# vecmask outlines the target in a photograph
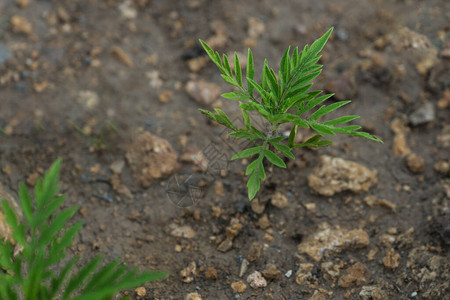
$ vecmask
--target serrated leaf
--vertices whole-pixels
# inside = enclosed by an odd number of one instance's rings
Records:
[[[256,146],[258,147],[254,147],[246,149],[234,155],[231,159],[232,160],[244,158],[246,158],[254,155],[260,153],[263,148],[263,146]]]
[[[296,133],[297,131],[297,125],[294,125],[292,129],[291,130],[289,137],[288,143],[289,147],[293,148],[292,147],[294,146]]]
[[[269,88],[268,83],[268,77],[267,79],[268,74],[267,74],[266,70],[268,67],[268,63],[266,58],[264,61],[264,63],[262,73],[262,78],[261,83],[260,87],[261,86],[263,90],[267,90]]]
[[[222,55],[223,63],[224,67],[226,71],[226,74],[230,76],[231,77],[233,77],[233,75],[230,63],[229,62],[228,58],[226,54],[224,54]]]
[[[309,120],[316,120],[322,116],[331,112],[351,102],[352,101],[340,101],[330,105],[321,107],[315,112],[310,116]]]
[[[286,168],[286,165],[283,160],[270,150],[266,149],[264,151],[264,156],[273,164],[277,166],[282,168]]]
[[[333,30],[333,27],[331,27],[326,33],[314,42],[311,46],[309,50],[309,57],[313,57],[317,55],[323,48],[328,40]]]
[[[297,120],[292,121],[295,125],[305,128],[309,128],[311,124],[308,124],[305,120],[301,119],[297,119]]]
[[[236,138],[246,139],[253,140],[258,138],[258,137],[248,131],[237,131],[235,132],[229,133],[229,136]]]
[[[250,201],[253,200],[260,188],[260,180],[257,173],[255,172],[253,172],[249,179],[247,183],[248,193],[248,197]]]
[[[246,75],[247,80],[249,78],[253,80],[255,73],[255,71],[253,61],[253,57],[252,52],[250,48],[248,48],[247,64]],[[250,95],[253,95],[253,91],[254,87],[248,84],[248,82],[247,81],[248,87],[248,91]]]
[[[252,173],[253,173],[256,168],[257,168],[259,163],[259,159],[258,158],[256,159],[248,165],[246,169],[245,176],[247,176]]]
[[[360,116],[355,115],[351,115],[349,116],[345,116],[341,117],[331,120],[322,123],[325,125],[329,125],[333,126],[343,124],[349,122],[358,118],[360,118]]]
[[[283,86],[287,83],[290,73],[290,65],[291,67],[290,60],[290,46],[289,46],[284,53],[280,62],[280,80],[282,84],[283,89],[285,87]]]
[[[281,144],[273,144],[273,146],[285,156],[292,159],[295,159],[295,157],[292,153],[290,148],[288,146]]]
[[[327,126],[317,123],[309,123],[310,127],[314,130],[320,134],[325,135],[335,136],[335,133],[328,128]]]
[[[242,93],[238,92],[228,92],[230,93],[225,93],[221,95],[221,97],[232,100],[244,100],[248,99],[248,96]]]
[[[364,138],[378,142],[382,143],[384,142],[380,139],[365,132],[353,132],[349,135],[351,135]]]
[[[241,106],[242,103],[240,103],[240,104],[241,112],[243,117],[245,129],[246,128],[248,131],[251,127],[251,120],[249,115],[245,109]]]
[[[225,81],[231,85],[239,88],[239,87],[236,83],[234,79],[234,78],[231,77],[225,74],[221,74],[221,76]]]
[[[237,54],[235,51],[234,56],[234,61],[235,71],[236,79],[238,83],[238,84],[242,86],[242,71],[240,65],[239,59]]]
[[[32,207],[31,197],[25,184],[23,182],[19,184],[19,197],[22,211],[29,225],[34,224],[33,208]]]

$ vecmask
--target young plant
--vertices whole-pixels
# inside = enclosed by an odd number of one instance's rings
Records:
[[[218,67],[224,80],[239,90],[223,94],[222,97],[233,100],[238,100],[244,122],[244,128],[237,128],[222,110],[215,108],[216,114],[200,108],[200,112],[209,118],[231,129],[230,137],[251,140],[254,146],[238,153],[230,159],[256,157],[247,167],[245,175],[250,176],[247,183],[249,201],[253,199],[260,188],[260,182],[266,178],[263,162],[264,159],[280,168],[286,168],[286,164],[275,152],[295,160],[292,150],[299,147],[323,147],[332,144],[331,140],[323,139],[324,135],[333,136],[337,133],[346,134],[381,142],[381,140],[365,132],[358,131],[362,126],[352,125],[338,126],[359,118],[357,115],[344,116],[323,122],[318,119],[352,101],[341,101],[326,105],[317,106],[335,94],[329,94],[321,95],[322,91],[309,91],[312,86],[311,81],[321,73],[322,65],[317,64],[321,57],[320,53],[332,33],[333,27],[310,46],[306,45],[302,50],[295,48],[292,53],[289,46],[280,60],[278,79],[274,70],[270,68],[266,59],[262,71],[262,82],[257,82],[254,77],[255,73],[252,52],[248,49],[246,73],[246,88],[243,83],[244,78],[240,65],[238,55],[234,53],[234,73],[228,58],[225,54],[221,57],[217,51],[213,51],[203,40],[199,41],[210,58]],[[252,125],[252,120],[247,112],[256,110],[270,125],[270,129],[266,132],[261,132]],[[309,128],[318,133],[303,143],[295,144],[295,138],[298,127]],[[279,126],[286,123],[292,124],[292,128],[289,137],[280,136]]]
[[[80,260],[78,256],[66,258],[66,250],[72,243],[74,237],[83,225],[81,221],[67,227],[67,222],[77,211],[79,207],[72,207],[56,212],[65,200],[65,196],[57,194],[61,185],[57,183],[61,160],[57,160],[45,175],[44,179],[37,181],[34,191],[34,202],[23,182],[19,186],[20,206],[24,216],[23,221],[18,218],[16,213],[6,200],[1,201],[2,211],[11,230],[11,238],[0,237],[0,299],[14,300],[19,299],[31,300],[66,299],[88,300],[97,299],[111,299],[118,291],[131,288],[165,277],[166,272],[139,272],[135,269],[129,270],[128,267],[116,260],[99,268],[102,260],[101,256],[96,257],[75,272],[75,264]],[[21,251],[14,253],[13,240],[17,243]]]
[[[69,121],[69,122],[75,129],[87,139],[89,140],[96,150],[100,151],[104,150],[105,147],[104,142],[104,138],[108,130],[112,130],[116,132],[117,132],[117,129],[112,122],[108,120],[107,123],[108,126],[104,126],[100,135],[98,138],[94,137],[93,137],[87,133],[81,128],[74,123],[75,122]]]

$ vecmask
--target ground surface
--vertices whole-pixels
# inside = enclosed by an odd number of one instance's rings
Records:
[[[80,205],[76,219],[84,219],[86,224],[72,251],[87,258],[103,252],[108,259],[118,258],[144,269],[165,269],[171,272],[170,278],[146,286],[145,297],[129,291],[133,299],[183,299],[187,294],[196,292],[205,299],[449,299],[449,195],[449,121],[450,75],[448,27],[450,5],[448,1],[160,1],[2,0],[0,4],[0,128],[0,182],[7,193],[16,195],[18,182],[25,181],[32,187],[36,177],[58,157],[63,157],[62,184],[68,199],[66,205]],[[237,117],[235,104],[215,96],[208,105],[198,104],[184,89],[188,81],[206,80],[217,84],[224,93],[228,88],[211,62],[206,64],[197,42],[198,37],[207,40],[221,52],[244,52],[251,46],[258,67],[266,56],[274,67],[288,45],[301,46],[310,42],[334,25],[334,34],[325,49],[322,61],[325,67],[315,86],[337,94],[334,100],[353,99],[340,113],[362,115],[357,123],[386,142],[382,144],[346,137],[333,137],[334,146],[319,150],[303,149],[295,152],[296,160],[285,170],[275,170],[258,197],[260,207],[248,205],[241,161],[226,165],[226,171],[213,180],[204,179],[203,195],[191,195],[195,205],[175,205],[167,194],[176,179],[209,175],[187,162],[181,162],[177,171],[143,186],[134,174],[126,152],[135,147],[132,143],[144,130],[167,140],[178,154],[204,149],[212,143],[224,152],[229,153],[230,144],[221,137],[221,127],[213,126],[196,109],[219,107]],[[377,183],[359,195],[347,190],[327,197],[317,194],[307,180],[323,155],[350,160],[377,172]],[[267,270],[271,263],[277,268],[264,273],[268,279],[266,287],[251,288],[246,277],[255,271]],[[104,133],[104,149],[100,151],[76,129],[75,124],[95,138]],[[232,283],[240,281],[246,285],[245,292],[233,292]],[[250,260],[247,270],[239,277],[243,260]],[[276,208],[275,197],[289,203]]]

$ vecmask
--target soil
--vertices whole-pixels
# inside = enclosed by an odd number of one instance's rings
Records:
[[[59,0],[1,0],[0,8],[0,129],[0,183],[16,198],[18,182],[25,181],[31,187],[37,178],[58,156],[63,158],[62,192],[68,195],[65,206],[78,205],[80,209],[74,220],[84,220],[85,226],[70,251],[85,260],[101,253],[109,260],[120,258],[130,265],[145,269],[170,270],[170,277],[126,293],[133,299],[314,299],[450,299],[449,249],[450,237],[449,197],[450,119],[449,2],[441,0],[421,1],[295,1],[251,0],[245,1]],[[189,163],[189,158],[172,160],[174,156],[204,151],[211,143],[228,157],[236,145],[223,138],[223,129],[209,122],[196,109],[219,107],[238,118],[237,103],[218,97],[195,100],[185,89],[187,82],[204,80],[218,86],[223,93],[231,90],[212,63],[207,62],[197,40],[205,39],[222,53],[245,52],[251,47],[258,67],[266,57],[274,67],[288,45],[304,47],[332,26],[336,29],[323,52],[324,71],[316,81],[315,88],[337,93],[331,101],[349,99],[354,101],[338,111],[336,115],[355,114],[362,116],[355,123],[384,140],[383,144],[346,136],[331,137],[335,145],[321,149],[297,149],[295,162],[288,163],[287,170],[274,169],[252,206],[247,200],[243,161],[226,162],[219,174],[210,174],[207,169]],[[325,196],[309,185],[308,176],[313,173],[324,155],[354,162],[374,171],[377,183],[363,190],[339,189]],[[134,173],[136,169],[127,154],[144,131],[161,138],[172,146],[170,168],[153,172],[154,178],[147,182]],[[181,200],[170,188],[191,176],[199,192]],[[165,168],[165,156],[156,156],[157,168]],[[94,139],[104,138],[97,145],[80,130]]]

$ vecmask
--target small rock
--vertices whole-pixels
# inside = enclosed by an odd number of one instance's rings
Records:
[[[234,240],[234,238],[238,235],[241,228],[242,228],[242,224],[238,223],[235,223],[231,225],[226,227],[226,235],[227,239]]]
[[[292,275],[293,271],[291,270],[289,270],[284,274],[286,278],[290,278]]]
[[[239,275],[239,277],[242,277],[246,272],[250,263],[249,262],[247,259],[243,259],[241,263]]]
[[[194,169],[197,171],[206,171],[208,167],[208,162],[202,151],[201,152],[198,148],[192,147],[188,147],[190,148],[186,148],[180,158],[182,162],[192,163],[195,167]]]
[[[123,160],[116,160],[110,164],[110,168],[113,173],[117,174],[121,174],[124,166],[125,166],[125,161]]]
[[[29,5],[29,1],[31,0],[16,0],[16,4],[21,8],[25,8]]]
[[[137,295],[137,296],[142,297],[144,297],[146,294],[146,288],[144,287],[139,287],[135,289],[135,291]]]
[[[159,94],[158,98],[159,102],[164,103],[168,103],[171,99],[173,94],[172,91],[168,90],[167,90],[163,91],[163,92]]]
[[[391,269],[395,269],[399,266],[400,260],[400,256],[398,253],[397,254],[393,248],[391,248],[386,251],[386,255],[382,260],[385,267]]]
[[[423,173],[425,169],[425,162],[423,158],[414,153],[410,153],[406,158],[406,163],[409,169],[414,173]]]
[[[332,229],[327,223],[323,223],[319,227],[318,231],[298,245],[298,251],[301,253],[306,253],[318,263],[326,252],[337,253],[343,250],[367,247],[369,244],[369,236],[363,229],[356,229],[348,231],[339,227]]]
[[[274,196],[273,194],[271,200],[271,204],[276,207],[281,209],[287,207],[288,205],[288,201],[287,197],[283,194],[279,192],[275,192]]]
[[[309,300],[326,300],[330,297],[332,296],[333,292],[328,291],[324,289],[318,288],[320,289],[315,290],[313,294]]]
[[[186,87],[187,92],[194,100],[203,105],[209,105],[213,103],[219,96],[221,92],[220,88],[217,84],[201,80],[199,81],[191,81],[187,82]]]
[[[212,268],[211,266],[207,268],[205,272],[205,278],[211,280],[216,280],[217,278],[217,271],[213,266]]]
[[[194,293],[190,293],[185,296],[184,300],[202,300],[202,299],[201,295],[196,292],[192,292]]]
[[[450,147],[450,125],[444,125],[442,130],[439,134],[437,138],[437,142],[440,147],[446,148]]]
[[[364,264],[358,262],[353,265],[345,270],[345,274],[339,278],[338,284],[340,287],[347,288],[353,286],[360,286],[369,282],[371,276],[367,268]]]
[[[450,169],[450,163],[447,161],[438,161],[434,166],[435,171],[436,171],[444,175],[448,174]]]
[[[249,250],[248,257],[248,261],[252,262],[257,260],[260,258],[262,247],[262,245],[256,242],[253,242]]]
[[[335,264],[332,263],[334,262],[328,261],[330,262],[325,262],[321,264],[322,274],[323,274],[323,278],[330,281],[335,281],[338,277],[340,273],[340,269],[339,265]]]
[[[363,286],[360,293],[359,294],[359,300],[382,300],[387,299],[387,295],[386,294],[380,287],[376,286]]]
[[[282,273],[277,269],[276,265],[272,264],[268,264],[266,267],[266,269],[262,271],[262,275],[267,279],[269,279],[273,280],[278,278]]]
[[[126,0],[128,1],[125,1],[121,4],[118,6],[121,16],[126,19],[135,19],[137,16],[137,11],[133,6],[132,1]]]
[[[126,157],[135,178],[144,188],[148,188],[151,184],[153,180],[167,177],[173,173],[179,168],[178,155],[167,140],[158,137],[153,135],[148,132],[142,132],[128,145]]]
[[[305,264],[300,264],[300,267],[296,274],[296,282],[298,285],[302,285],[305,281],[311,279],[312,277],[311,271],[313,270],[314,266],[313,264],[309,263],[303,263]]]
[[[34,187],[36,182],[39,177],[39,174],[35,172],[31,174],[27,177],[27,178],[26,182],[29,186]]]
[[[335,158],[325,155],[320,157],[318,166],[314,169],[313,173],[308,176],[308,184],[311,189],[322,196],[330,196],[343,191],[349,190],[355,193],[367,192],[371,186],[377,183],[377,171],[369,169],[361,165],[354,162],[345,160],[341,158]]]
[[[407,146],[406,137],[404,133],[403,132],[401,133],[395,134],[393,141],[393,151],[395,156],[398,157],[404,156],[410,153],[411,153],[411,151],[409,147]]]
[[[270,222],[266,214],[265,214],[258,220],[257,224],[261,229],[265,229],[271,226]]]
[[[247,281],[251,287],[256,289],[257,288],[265,287],[267,286],[267,282],[266,279],[263,278],[261,273],[257,271],[255,271],[247,277]]]
[[[96,92],[88,90],[82,90],[78,92],[78,94],[77,101],[83,105],[86,108],[90,110],[96,108],[100,102],[99,96]]]
[[[435,112],[434,105],[430,102],[426,102],[422,105],[412,113],[409,117],[410,123],[414,126],[421,125],[435,120]]]
[[[11,18],[11,28],[14,33],[29,35],[32,33],[32,26],[25,18],[16,15]]]
[[[204,56],[200,56],[200,57],[193,58],[188,60],[187,63],[189,68],[191,72],[197,73],[203,69],[207,64],[209,60],[208,58]]]
[[[194,279],[194,277],[197,273],[196,264],[193,260],[187,267],[180,271],[180,276],[182,277],[182,281],[185,283],[189,283],[193,281]]]
[[[231,240],[227,239],[224,240],[224,241],[220,243],[217,249],[222,252],[229,252],[227,251],[231,250],[233,244]]]
[[[251,207],[253,211],[254,212],[258,214],[262,214],[263,213],[265,208],[266,202],[262,203],[260,202],[259,198],[254,198],[251,202]]]
[[[379,199],[376,204],[379,206],[384,207],[395,213],[397,205],[385,199]]]
[[[0,64],[1,64],[5,62],[12,57],[11,53],[5,45],[6,44],[0,43]]]
[[[160,72],[156,70],[152,70],[154,71],[146,72],[146,77],[150,80],[149,84],[151,88],[157,89],[161,87],[163,83],[163,82],[160,78],[159,73]]]
[[[129,67],[131,67],[133,66],[133,62],[128,54],[118,46],[115,46],[111,48],[111,55],[115,58],[120,62]]]
[[[265,31],[265,27],[264,23],[259,20],[259,19],[252,17],[251,16],[248,20],[248,36],[251,38],[256,39],[262,35]]]
[[[171,232],[171,235],[175,237],[185,238],[190,239],[194,237],[195,237],[196,233],[190,226],[186,225],[184,226],[182,226],[174,228]]]
[[[239,281],[231,283],[231,287],[233,291],[233,293],[243,293],[247,288],[246,284],[241,281]]]

